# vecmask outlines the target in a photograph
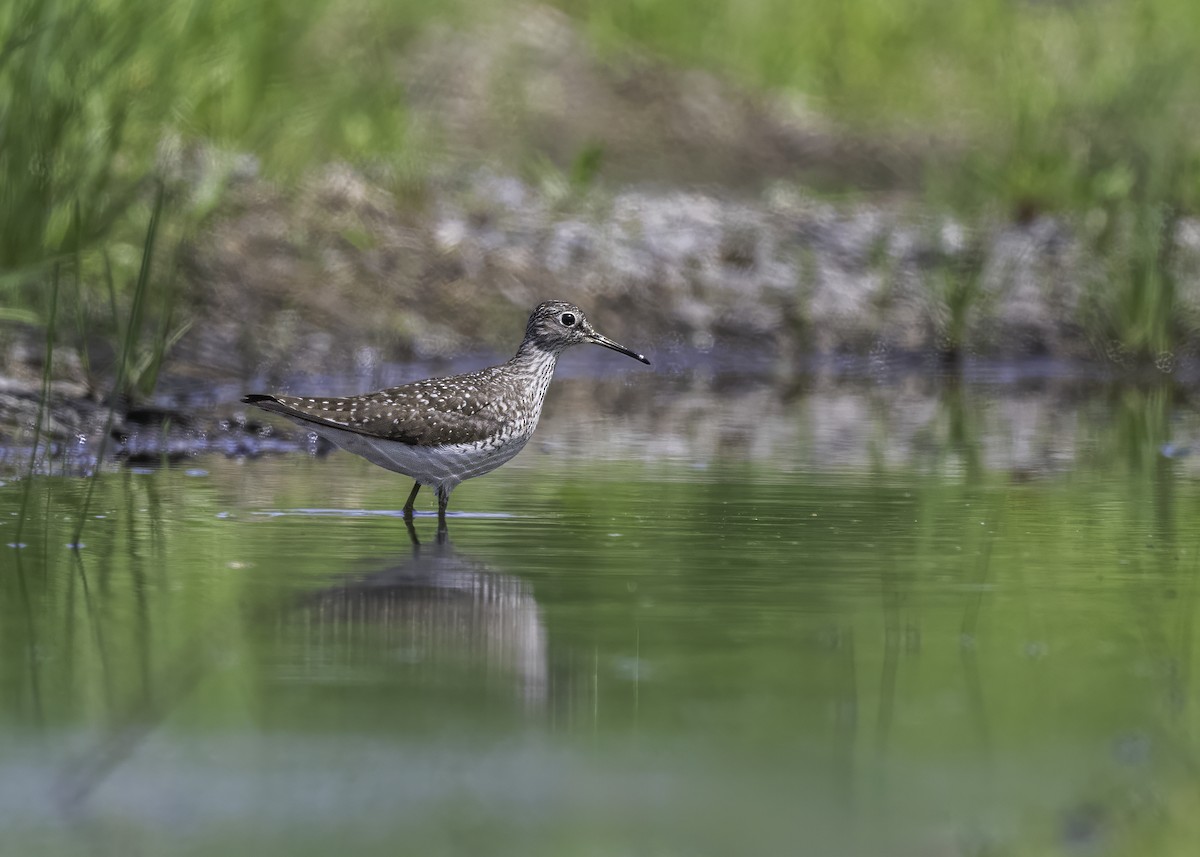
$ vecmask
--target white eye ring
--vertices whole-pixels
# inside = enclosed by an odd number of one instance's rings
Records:
[[[576,317],[573,313],[565,312],[559,316],[560,323],[567,327],[571,327],[575,325],[577,321]]]

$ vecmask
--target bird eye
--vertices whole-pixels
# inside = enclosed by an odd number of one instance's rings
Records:
[[[560,315],[559,319],[562,324],[567,327],[573,327],[576,323],[576,316],[568,311]]]

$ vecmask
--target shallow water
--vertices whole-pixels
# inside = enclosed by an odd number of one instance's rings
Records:
[[[417,518],[415,547],[398,515],[408,483],[343,453],[234,459],[208,455],[175,467],[119,469],[99,477],[79,551],[68,549],[87,483],[59,477],[0,485],[0,853],[490,854],[819,855],[1189,854],[1199,832],[1194,624],[1200,563],[1200,484],[1188,446],[1194,419],[1172,390],[1003,384],[815,384],[791,390],[716,380],[615,385],[570,377],[558,385],[534,444],[509,465],[454,492],[449,543],[438,545],[432,516]],[[20,504],[33,510],[17,535]]]

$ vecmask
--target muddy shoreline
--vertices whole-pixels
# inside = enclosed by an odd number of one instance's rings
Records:
[[[942,466],[951,458],[965,467],[1007,471],[1019,479],[1035,478],[1064,470],[1088,453],[1085,427],[1115,402],[1134,410],[1131,424],[1160,419],[1162,456],[1176,459],[1189,470],[1200,468],[1200,459],[1190,456],[1194,438],[1200,438],[1200,421],[1190,403],[1200,391],[1200,373],[1181,372],[1174,376],[1108,372],[1092,364],[1045,360],[969,361],[951,373],[931,359],[810,359],[789,378],[772,377],[770,353],[712,354],[663,352],[650,369],[618,377],[600,360],[566,359],[551,391],[534,448],[584,434],[595,457],[633,457],[651,462],[683,457],[704,462],[770,459],[782,443],[817,470],[823,461],[892,468]],[[210,454],[241,459],[280,454],[326,454],[333,447],[296,427],[240,404],[236,398],[257,383],[230,382],[201,390],[183,385],[149,405],[118,403],[104,448],[104,466],[185,466]],[[66,383],[53,384],[35,471],[46,474],[85,475],[95,468],[108,421],[108,404]],[[29,470],[41,387],[0,381],[0,473],[9,480]],[[372,376],[300,377],[284,386],[292,392],[315,391],[328,383],[349,391],[397,383],[441,370],[443,362],[389,366]]]

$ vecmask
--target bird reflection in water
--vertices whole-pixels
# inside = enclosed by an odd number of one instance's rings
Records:
[[[303,597],[305,671],[335,669],[341,677],[387,658],[431,668],[482,669],[488,676],[515,680],[521,698],[529,708],[542,708],[546,700],[548,665],[546,634],[538,605],[527,582],[457,552],[444,529],[439,529],[435,544],[421,544],[412,523],[405,521],[412,547],[402,560],[392,559],[376,569],[347,576],[339,582]]]

